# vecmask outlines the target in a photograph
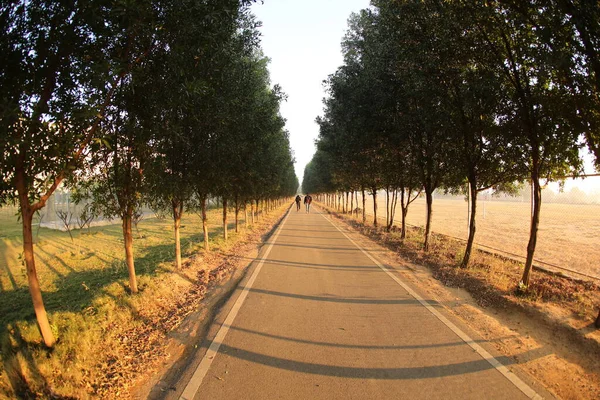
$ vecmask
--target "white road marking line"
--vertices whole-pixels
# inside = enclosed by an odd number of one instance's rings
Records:
[[[402,287],[429,311],[456,334],[460,338],[474,350],[484,359],[490,363],[493,367],[511,382],[529,398],[536,400],[541,400],[542,398],[539,394],[506,367],[453,323],[440,313],[432,306],[386,267],[380,263],[344,232],[329,218],[319,211],[316,211],[327,220],[341,233],[382,270]]]
[[[223,341],[248,294],[273,246],[290,214],[291,207],[285,216],[276,232],[270,241],[271,242],[259,262],[251,277],[243,288],[242,291],[210,345],[207,351],[187,385],[179,398],[181,400],[192,400],[195,396],[215,357]]]

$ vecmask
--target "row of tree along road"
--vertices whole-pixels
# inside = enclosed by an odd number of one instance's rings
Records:
[[[176,262],[180,267],[179,228],[182,215],[186,209],[201,209],[206,223],[206,203],[208,195],[222,197],[224,222],[227,227],[227,209],[233,205],[237,213],[249,205],[253,216],[261,202],[271,204],[278,199],[294,194],[298,185],[288,138],[278,109],[285,96],[279,87],[270,85],[266,59],[261,52],[254,18],[249,12],[250,0],[229,0],[210,2],[190,0],[164,1],[146,0],[138,2],[93,0],[84,2],[16,1],[0,5],[2,33],[0,47],[3,59],[0,69],[1,116],[0,147],[0,205],[18,204],[22,220],[24,255],[29,287],[38,324],[45,344],[50,347],[56,343],[46,313],[35,267],[31,220],[60,185],[72,186],[76,199],[90,201],[89,213],[121,218],[131,293],[137,291],[132,242],[132,219],[142,204],[169,211],[173,217],[176,247]]]
[[[459,192],[468,187],[470,203],[470,229],[462,266],[468,266],[476,231],[477,193],[491,189],[497,192],[514,192],[523,181],[532,185],[532,213],[526,261],[519,289],[527,291],[535,251],[542,200],[541,193],[545,182],[583,173],[583,164],[580,153],[586,146],[595,158],[596,166],[600,165],[600,4],[596,1],[550,0],[542,3],[535,1],[395,1],[373,0],[370,8],[352,16],[343,43],[344,65],[328,78],[324,117],[317,118],[320,128],[317,153],[305,169],[303,185],[305,191],[327,193],[371,192],[377,210],[377,190],[385,188],[393,205],[400,200],[403,236],[405,232],[404,220],[410,203],[423,191],[427,201],[427,218],[424,243],[425,252],[429,248],[433,207],[433,194],[436,189]]]

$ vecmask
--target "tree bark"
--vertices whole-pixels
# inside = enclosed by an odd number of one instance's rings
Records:
[[[403,187],[401,190],[401,239],[405,239],[406,237],[406,219],[408,208],[408,204],[405,205],[405,193],[406,189]],[[408,193],[408,198],[407,202],[410,198],[410,193]]]
[[[247,227],[248,223],[248,217],[247,202],[244,202],[244,218],[245,216],[244,223],[245,227]]]
[[[171,201],[172,205],[172,210],[174,222],[175,248],[176,269],[181,269],[182,264],[181,257],[180,234],[181,220],[183,209],[183,203],[180,201],[174,199]]]
[[[362,222],[364,226],[366,223],[366,201],[365,190],[363,186],[362,191]]]
[[[397,205],[397,200],[398,196],[396,188],[392,191],[392,195],[389,214],[389,220],[387,229],[389,233],[389,230],[390,232],[394,223],[395,213]]]
[[[433,191],[426,188],[426,201],[427,205],[426,224],[425,236],[424,247],[424,251],[429,251],[431,232],[432,210],[433,197],[432,195]]]
[[[345,212],[346,214],[349,213],[350,209],[349,208],[349,192],[346,192],[345,195]]]
[[[205,251],[209,251],[209,237],[207,223],[207,219],[206,204],[207,200],[205,195],[201,200],[202,223],[203,225],[204,243],[204,247]]]
[[[531,269],[533,264],[534,253],[535,253],[541,208],[541,187],[539,181],[539,177],[537,173],[537,167],[534,161],[534,166],[532,176],[532,180],[533,214],[531,219],[530,236],[527,248],[527,256],[523,275],[520,283],[527,288],[530,282]]]
[[[257,199],[255,200],[256,206],[256,219],[258,222],[259,218],[259,199]]]
[[[33,244],[32,219],[36,210],[30,206],[26,185],[26,181],[22,157],[19,157],[16,173],[16,184],[21,212],[23,235],[23,249],[29,289],[39,330],[45,345],[49,348],[53,347],[55,343],[55,339],[51,329],[43,300],[35,263]],[[38,208],[42,208],[45,202]]]
[[[373,204],[374,210],[374,220],[373,224],[375,228],[376,227],[378,226],[377,219],[377,192],[376,188],[372,188],[372,194],[373,200],[374,206]]]
[[[390,232],[390,221],[389,223],[390,217],[390,198],[389,187],[386,187],[386,231]]]
[[[351,194],[350,209],[350,215],[353,216],[354,212],[354,192],[353,190]]]
[[[237,233],[239,232],[238,228],[239,214],[239,199],[237,194],[236,193],[235,200],[235,232]]]
[[[55,343],[55,339],[51,329],[46,311],[36,270],[33,245],[32,220],[34,214],[27,203],[24,210],[21,205],[23,233],[23,246],[28,282],[29,289],[32,300],[38,326],[45,345],[49,348],[53,347]]]
[[[134,263],[133,248],[132,221],[133,210],[131,206],[128,206],[126,211],[122,217],[122,226],[123,232],[126,261],[129,277],[129,285],[131,293],[137,293],[138,291],[136,275]]]
[[[228,239],[227,212],[227,198],[225,197],[223,197],[223,237],[226,241]]]
[[[468,267],[472,251],[476,229],[476,220],[477,198],[477,193],[476,182],[473,180],[469,180],[469,187],[470,193],[469,200],[471,203],[471,207],[469,219],[469,234],[466,247],[464,256],[461,265],[462,268],[466,268]]]

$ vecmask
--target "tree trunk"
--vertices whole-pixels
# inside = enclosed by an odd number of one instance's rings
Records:
[[[529,287],[531,270],[533,264],[533,260],[536,247],[541,207],[541,187],[539,183],[539,178],[537,172],[537,165],[534,164],[534,171],[532,174],[532,180],[533,214],[531,220],[530,233],[530,237],[527,249],[527,256],[523,275],[520,283],[526,288]]]
[[[353,216],[354,212],[354,192],[353,190],[351,194],[350,211],[350,215]]]
[[[465,252],[463,259],[461,263],[461,267],[464,268],[468,267],[470,259],[472,252],[476,230],[476,219],[477,199],[477,195],[476,182],[469,180],[469,187],[470,193],[469,200],[471,203],[471,207],[469,219],[469,234],[466,247]]]
[[[348,208],[349,206],[349,192],[346,192],[345,195],[345,212],[346,214],[349,213],[350,209]]]
[[[236,193],[235,200],[235,232],[237,233],[239,232],[238,228],[239,214],[239,201],[238,196]]]
[[[205,251],[209,251],[209,237],[207,223],[207,214],[206,210],[207,206],[206,202],[207,202],[206,196],[202,198],[201,202],[202,222],[203,226],[204,242],[204,247]]]
[[[364,226],[366,223],[366,201],[365,190],[366,189],[362,188],[362,222]]]
[[[245,216],[244,223],[244,224],[247,229],[248,221],[248,217],[247,202],[244,202],[244,218]]]
[[[227,198],[225,197],[223,197],[223,237],[226,241],[228,239],[227,212]]]
[[[127,207],[126,213],[122,215],[122,225],[126,258],[126,262],[129,276],[129,284],[131,293],[136,293],[138,292],[136,275],[134,263],[133,248],[132,223],[132,218],[133,210],[131,207]]]
[[[394,224],[395,214],[396,209],[397,205],[398,194],[396,189],[394,189],[392,193],[392,195],[390,207],[390,215],[389,219],[388,228],[387,227],[388,232],[391,231],[393,224]]]
[[[377,191],[374,187],[372,190],[373,204],[374,202],[373,208],[374,206],[374,223],[373,221],[374,227],[376,227],[378,226],[377,217]]]
[[[259,218],[259,199],[257,199],[255,200],[256,206],[256,219],[258,222]]]
[[[181,220],[183,208],[183,203],[177,200],[172,200],[172,210],[174,222],[175,247],[176,268],[180,270],[182,265],[181,260],[180,231],[181,224]]]
[[[406,237],[406,219],[408,208],[408,204],[405,205],[405,194],[406,190],[403,186],[401,189],[401,222],[401,239],[405,239]],[[407,202],[407,204],[410,199],[410,191],[408,194]]]
[[[427,205],[426,224],[425,236],[424,247],[424,251],[429,251],[431,232],[432,210],[433,195],[432,197],[433,190],[427,189],[426,187],[426,201]]]
[[[390,216],[390,198],[389,187],[386,187],[386,231],[390,232],[390,222],[389,224]]]
[[[23,232],[23,246],[29,289],[32,300],[38,326],[45,345],[49,348],[53,347],[55,343],[55,339],[51,329],[43,300],[36,269],[33,245],[32,220],[34,213],[29,206],[26,193],[24,197],[19,190],[20,203],[21,207]]]

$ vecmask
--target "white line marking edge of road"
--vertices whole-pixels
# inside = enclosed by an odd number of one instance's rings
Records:
[[[281,231],[290,213],[291,207],[290,208],[281,222],[275,233],[270,240],[270,244],[265,251],[253,273],[242,289],[241,293],[234,304],[210,345],[208,349],[187,385],[178,400],[192,400],[195,396],[201,385],[222,343],[248,294],[273,246]]]
[[[542,398],[538,393],[505,366],[471,338],[457,326],[440,313],[431,305],[385,266],[383,265],[338,227],[331,219],[321,212],[316,211],[327,220],[341,233],[374,263],[403,288],[422,305],[475,351],[484,359],[490,363],[495,369],[511,382],[529,398],[535,400],[541,400]]]

